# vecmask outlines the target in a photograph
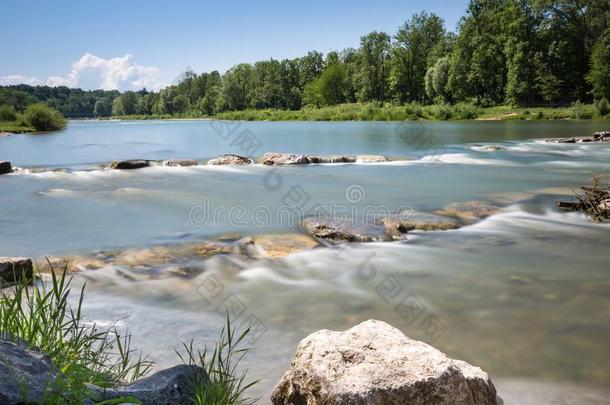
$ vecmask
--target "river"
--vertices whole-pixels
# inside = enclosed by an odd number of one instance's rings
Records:
[[[406,242],[355,244],[342,248],[309,250],[276,260],[233,261],[216,258],[196,263],[173,262],[178,267],[199,267],[201,271],[192,277],[164,276],[147,277],[143,268],[111,267],[75,274],[75,283],[88,282],[84,313],[95,323],[129,328],[136,344],[163,368],[177,362],[173,349],[182,341],[213,342],[224,320],[217,309],[230,299],[241,306],[238,317],[257,326],[246,362],[252,378],[262,379],[253,392],[266,404],[271,390],[289,364],[299,339],[318,329],[343,330],[370,318],[385,320],[412,337],[426,341],[453,357],[463,359],[488,371],[507,403],[535,403],[541,399],[554,403],[609,403],[607,391],[610,378],[610,224],[594,224],[582,214],[558,212],[554,202],[571,198],[579,187],[590,183],[592,174],[610,170],[610,144],[542,144],[537,138],[587,135],[610,128],[609,121],[420,122],[414,123],[231,122],[185,121],[72,121],[64,132],[0,137],[0,160],[10,160],[20,171],[0,177],[0,255],[41,257],[192,243],[236,232],[242,235],[300,233],[298,223],[276,214],[290,201],[304,208],[339,206],[350,212],[360,212],[366,207],[383,207],[391,211],[406,207],[430,213],[454,202],[485,201],[501,205],[503,210],[475,224],[452,231],[411,233]],[[270,151],[312,154],[383,154],[394,161],[371,164],[327,164],[276,168],[257,165],[234,167],[153,167],[130,171],[107,170],[102,166],[114,159],[210,159],[227,152],[258,156]],[[201,288],[212,274],[222,287],[212,298]],[[416,318],[399,310],[404,302],[415,303],[421,311]],[[203,210],[218,213],[214,218],[197,216]]]

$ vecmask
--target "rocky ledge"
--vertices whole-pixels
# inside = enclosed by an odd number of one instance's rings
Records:
[[[243,165],[252,164],[253,162],[252,160],[246,157],[241,156],[232,154],[226,154],[214,159],[208,161],[208,165]]]
[[[173,159],[171,160],[167,160],[163,161],[163,165],[165,166],[172,167],[186,167],[199,165],[197,161],[192,159]]]
[[[28,348],[26,343],[21,341],[15,342],[7,340],[0,340],[0,403],[4,405],[14,405],[28,403],[44,403],[45,397],[54,386],[68,384],[67,380],[62,384],[56,384],[56,380],[65,378],[52,362],[50,358],[36,349]],[[143,404],[192,404],[191,393],[193,381],[201,381],[205,383],[208,379],[206,372],[200,367],[193,365],[179,365],[159,372],[128,385],[117,387],[113,389],[99,387],[91,384],[87,384],[89,403],[97,403],[103,401],[114,403],[121,398],[133,397]]]
[[[12,166],[10,161],[0,161],[0,175],[5,174],[11,173],[13,171]]]
[[[291,365],[275,388],[271,400],[273,405],[348,405],[494,405],[498,403],[495,386],[486,372],[463,361],[452,359],[428,344],[408,338],[397,329],[381,321],[369,320],[344,332],[324,330],[313,333],[300,342]]]
[[[151,162],[150,160],[117,160],[110,163],[110,168],[115,169],[126,170],[137,169],[147,167],[149,167]]]
[[[604,131],[600,132],[597,132],[592,135],[594,136],[571,137],[565,138],[553,138],[545,139],[544,142],[551,143],[589,143],[594,142],[598,143],[605,142],[610,142],[610,131]]]
[[[33,266],[32,262],[29,258],[21,257],[0,257],[0,283],[12,283],[24,278],[29,279],[33,276]]]

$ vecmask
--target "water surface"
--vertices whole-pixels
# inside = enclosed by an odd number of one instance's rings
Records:
[[[89,254],[95,251],[191,243],[236,231],[243,235],[300,232],[297,224],[279,217],[261,224],[254,212],[277,212],[298,196],[305,211],[318,206],[340,205],[359,213],[366,206],[434,211],[453,202],[483,200],[504,206],[503,212],[457,231],[411,234],[407,242],[348,246],[344,249],[316,249],[277,260],[241,261],[218,257],[199,265],[206,270],[194,278],[146,277],[146,269],[110,268],[78,274],[76,280],[89,282],[86,313],[94,321],[109,324],[117,319],[134,334],[134,340],[163,367],[177,362],[172,350],[181,340],[212,341],[223,322],[218,310],[230,301],[241,305],[240,319],[262,325],[248,360],[253,377],[262,379],[256,391],[265,403],[274,384],[288,365],[300,338],[322,328],[343,330],[369,318],[385,320],[412,337],[428,341],[451,356],[464,359],[488,371],[506,397],[514,401],[525,388],[549,397],[590,394],[589,403],[609,403],[605,392],[610,376],[610,283],[608,260],[610,224],[594,224],[582,215],[557,212],[554,201],[570,198],[580,185],[589,183],[592,173],[609,173],[610,145],[537,143],[534,138],[588,135],[597,130],[610,129],[608,121],[500,122],[369,123],[245,122],[223,126],[207,121],[71,122],[66,130],[55,134],[0,137],[0,158],[26,170],[1,177],[0,255],[44,255]],[[256,140],[257,149],[247,151],[257,156],[269,151],[317,154],[384,154],[401,160],[383,164],[314,165],[303,167],[153,167],[135,171],[110,171],[100,166],[114,159],[137,158],[152,159],[189,158],[205,160],[223,153],[244,152],[238,137],[244,133]],[[195,216],[205,204],[227,209],[212,222]],[[201,286],[212,275],[223,285],[220,293],[212,298]],[[419,305],[419,317],[405,315],[404,303]],[[237,220],[226,214],[238,206],[244,214]],[[498,145],[498,151],[488,151],[488,145]]]

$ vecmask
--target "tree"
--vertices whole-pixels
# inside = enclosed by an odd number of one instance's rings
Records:
[[[593,94],[595,98],[600,99],[605,98],[610,100],[610,27],[598,40],[593,49],[591,57],[591,69],[587,76],[587,82],[591,85]]]
[[[425,78],[428,68],[429,56],[436,45],[444,40],[445,34],[444,21],[436,15],[422,12],[413,16],[411,20],[400,27],[395,37],[395,44],[392,55],[392,66],[390,80],[392,90],[396,98],[401,102],[410,101],[423,101],[426,94],[425,89]]]
[[[343,65],[336,63],[326,68],[319,78],[310,83],[305,87],[304,96],[304,103],[310,105],[314,105],[318,107],[322,106],[339,104],[344,102],[346,98],[347,80],[346,70]]]
[[[93,113],[95,117],[103,117],[110,116],[112,113],[112,103],[109,99],[105,98],[100,98],[102,99],[97,100],[94,106],[94,108]]]
[[[388,69],[387,62],[389,57],[390,47],[390,37],[385,33],[375,31],[361,38],[361,45],[358,54],[357,93],[358,100],[362,102],[376,100],[383,103],[387,97],[388,77]]]
[[[175,114],[182,114],[187,112],[189,108],[189,99],[186,95],[180,94],[176,95],[172,101],[172,112]]]
[[[222,106],[222,109],[231,110],[242,110],[251,106],[253,79],[253,69],[251,64],[239,64],[232,68],[224,75],[222,89],[220,105]]]
[[[120,116],[125,115],[124,109],[123,106],[123,100],[121,96],[117,96],[113,101],[112,103],[112,107],[111,111],[113,116]]]

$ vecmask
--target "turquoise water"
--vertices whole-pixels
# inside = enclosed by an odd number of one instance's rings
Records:
[[[288,365],[299,340],[316,329],[346,329],[369,318],[386,320],[412,337],[428,341],[450,355],[483,367],[513,399],[516,379],[551,387],[545,392],[595,390],[602,392],[588,403],[607,403],[605,392],[610,376],[610,281],[609,268],[610,224],[592,224],[585,216],[555,211],[554,202],[571,197],[579,186],[589,183],[593,173],[609,173],[610,145],[538,143],[534,138],[589,135],[596,130],[610,130],[610,123],[590,121],[512,122],[359,123],[251,122],[223,124],[204,121],[99,122],[75,121],[59,134],[0,136],[0,160],[9,160],[23,170],[1,177],[0,256],[89,254],[100,250],[149,247],[195,242],[236,231],[243,235],[300,232],[295,220],[277,215],[297,195],[305,213],[316,206],[340,206],[358,213],[367,207],[383,207],[390,211],[405,207],[432,212],[453,202],[483,200],[503,205],[504,211],[476,224],[456,231],[411,234],[407,242],[350,246],[345,249],[316,249],[277,260],[236,261],[213,259],[202,265],[206,270],[195,278],[149,277],[140,268],[109,268],[77,274],[77,282],[88,280],[87,315],[100,324],[118,320],[133,333],[135,341],[163,367],[176,362],[173,349],[182,340],[208,341],[216,336],[223,321],[217,310],[227,297],[237,298],[243,306],[242,321],[255,319],[264,328],[248,360],[254,377],[262,379],[256,391],[267,404],[268,394]],[[393,162],[367,165],[351,164],[271,168],[262,166],[169,168],[159,166],[133,171],[111,171],[100,166],[114,159],[212,158],[223,153],[261,154],[272,151],[317,154],[383,154],[397,159]],[[200,287],[211,274],[222,282],[222,295],[207,300]],[[414,320],[400,312],[400,302],[418,302],[422,317]],[[262,222],[257,214],[268,214]]]

